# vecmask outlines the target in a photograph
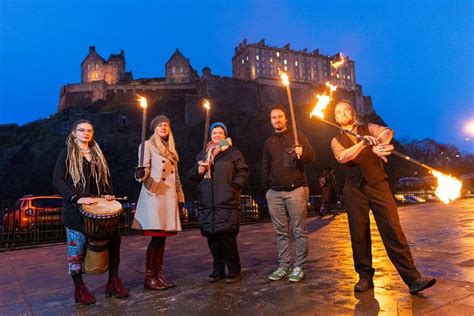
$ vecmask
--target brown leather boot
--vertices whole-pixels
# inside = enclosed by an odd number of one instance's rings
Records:
[[[116,298],[125,298],[129,296],[129,292],[123,285],[120,278],[116,277],[112,277],[107,284],[106,287],[105,293],[106,297],[109,297],[113,295]]]
[[[159,249],[151,248],[153,247],[148,247],[146,257],[146,269],[144,282],[144,286],[146,289],[159,290],[165,290],[168,288],[166,284],[161,279],[157,278],[157,271],[156,264],[157,266],[158,255]]]
[[[163,283],[166,285],[166,288],[171,288],[176,286],[173,282],[169,282],[164,275],[163,271],[162,270],[164,258],[165,245],[163,243],[163,246],[158,249],[158,256],[155,267],[156,267],[157,274],[157,278]]]
[[[84,305],[88,305],[96,303],[96,299],[95,298],[90,292],[86,285],[83,282],[82,284],[75,286],[75,290],[74,294],[75,302]]]

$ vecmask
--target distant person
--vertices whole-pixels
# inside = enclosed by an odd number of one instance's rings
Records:
[[[297,130],[300,145],[295,145],[292,128],[288,127],[288,116],[284,106],[273,106],[270,112],[270,120],[274,133],[264,143],[262,163],[262,179],[272,223],[276,233],[279,266],[268,278],[273,281],[280,280],[285,277],[289,277],[289,281],[297,282],[303,279],[305,274],[305,265],[308,254],[308,239],[306,223],[309,194],[308,184],[305,174],[305,165],[315,161],[314,151],[305,135]],[[292,256],[290,250],[290,227],[292,228],[296,242],[296,257],[292,268]]]
[[[93,197],[104,196],[108,200],[113,201],[112,188],[109,169],[105,158],[98,144],[94,139],[94,128],[89,120],[79,120],[74,123],[71,131],[66,140],[67,148],[60,152],[54,171],[53,184],[56,189],[63,197],[63,206],[62,221],[66,228],[69,274],[73,280],[75,288],[74,295],[76,302],[86,305],[93,304],[97,301],[84,283],[82,277],[82,267],[87,241],[79,210],[81,204],[95,204]],[[109,259],[109,278],[106,288],[106,294],[121,298],[129,297],[129,292],[124,287],[121,280],[118,276],[118,271],[120,260],[120,249],[121,239],[117,229],[108,243]]]
[[[372,260],[369,211],[372,211],[384,245],[390,259],[407,285],[411,294],[417,293],[434,285],[436,280],[432,278],[422,277],[414,263],[409,246],[401,227],[395,202],[389,187],[387,176],[382,165],[382,160],[386,162],[388,156],[394,148],[390,143],[394,132],[389,128],[374,124],[360,125],[356,123],[356,111],[348,100],[344,100],[337,103],[335,110],[335,119],[343,128],[355,132],[365,138],[360,140],[346,133],[342,133],[332,139],[331,145],[334,155],[338,162],[345,165],[346,171],[345,185],[343,190],[345,206],[347,210],[355,268],[360,278],[354,289],[358,292],[363,292],[374,287],[373,278],[375,270],[372,266]]]
[[[340,211],[337,209],[338,195],[339,191],[335,176],[333,171],[331,167],[326,167],[323,171],[322,175],[319,179],[319,185],[322,191],[321,206],[319,212],[322,217],[326,212],[336,214]]]
[[[179,156],[176,149],[169,118],[160,114],[151,121],[150,128],[153,134],[145,143],[143,166],[135,167],[135,178],[142,183],[135,216],[131,228],[142,230],[144,236],[151,237],[147,249],[146,256],[144,288],[154,290],[166,290],[176,285],[166,279],[163,272],[163,266],[166,238],[177,235],[181,228],[179,211],[184,205],[184,196],[178,171]],[[139,147],[139,161],[141,151]]]
[[[225,283],[235,283],[242,279],[240,258],[236,239],[240,229],[241,207],[241,191],[249,176],[249,170],[244,158],[239,150],[233,145],[225,124],[221,122],[215,122],[210,127],[210,141],[207,145],[205,151],[198,154],[195,165],[190,171],[189,175],[191,180],[199,182],[200,206],[198,213],[198,219],[202,235],[207,238],[208,245],[213,258],[213,271],[208,280],[211,284],[225,278]],[[228,271],[226,276],[225,272],[226,266]]]

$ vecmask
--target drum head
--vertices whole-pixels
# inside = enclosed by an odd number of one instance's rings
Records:
[[[116,200],[108,201],[104,198],[94,198],[94,200],[98,203],[90,204],[82,204],[82,209],[88,213],[93,215],[102,216],[108,216],[115,215],[121,212],[122,210],[122,204]]]

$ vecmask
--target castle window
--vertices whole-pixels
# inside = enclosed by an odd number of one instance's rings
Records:
[[[273,62],[273,58],[270,58],[270,62],[272,63]]]
[[[280,53],[278,52],[276,52],[276,56],[279,57],[280,55]]]
[[[100,67],[99,66],[98,64],[95,64],[95,68],[96,70]]]
[[[180,73],[183,73],[183,67],[184,66],[180,65]]]
[[[287,71],[288,71],[288,70],[287,66],[284,66],[284,70]]]
[[[295,66],[298,66],[298,61],[295,61]]]
[[[245,62],[243,58],[242,60],[242,64],[246,63]]]
[[[259,59],[259,55],[256,55],[256,59],[258,62]]]
[[[174,66],[172,66],[172,74],[175,74],[176,72],[176,67]]]
[[[87,65],[87,70],[90,70],[90,64]]]
[[[347,77],[347,79],[351,79],[349,74]]]
[[[340,76],[339,73],[338,72],[336,76],[339,80]]]
[[[287,60],[285,58],[284,63],[286,66],[287,64]]]
[[[248,61],[249,60],[249,56],[246,56],[246,60]]]

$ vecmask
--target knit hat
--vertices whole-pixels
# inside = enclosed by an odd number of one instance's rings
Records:
[[[221,122],[215,122],[210,125],[209,132],[212,133],[212,130],[217,127],[221,127],[225,132],[226,136],[228,136],[228,132],[227,128],[225,124]]]
[[[161,123],[163,122],[167,122],[171,127],[170,121],[168,117],[164,115],[158,115],[151,121],[150,126],[151,131],[154,132],[156,127]]]

